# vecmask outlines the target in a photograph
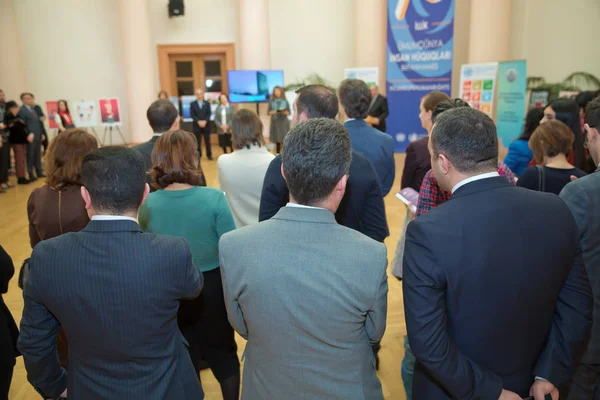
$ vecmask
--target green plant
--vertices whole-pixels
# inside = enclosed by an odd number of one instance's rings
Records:
[[[575,72],[571,74],[561,82],[557,83],[549,83],[542,77],[527,77],[527,89],[530,90],[535,88],[548,89],[551,91],[549,100],[551,101],[559,97],[559,93],[562,91],[571,91],[596,90],[600,89],[600,80],[592,74],[584,72]]]

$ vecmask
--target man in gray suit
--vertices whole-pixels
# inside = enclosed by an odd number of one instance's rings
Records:
[[[600,166],[595,172],[570,183],[561,191],[560,195],[571,211],[576,221],[580,236],[580,244],[588,277],[592,286],[594,301],[594,313],[591,338],[581,363],[577,368],[567,388],[561,389],[561,397],[570,400],[600,400],[600,394]],[[590,102],[586,108],[585,115],[585,126],[588,149],[596,165],[600,165],[600,98]]]
[[[33,134],[33,140],[28,144],[27,151],[27,165],[29,177],[29,180],[33,182],[39,178],[44,178],[41,161],[41,146],[43,141],[45,140],[43,123],[40,114],[39,116],[35,109],[35,101],[33,95],[30,93],[23,93],[20,97],[24,105],[20,109],[18,116],[24,120],[30,133]],[[34,172],[34,168],[37,174],[37,178]]]
[[[383,399],[381,385],[375,371],[375,357],[370,346],[382,339],[386,324],[387,296],[387,256],[385,246],[356,231],[337,224],[334,214],[344,196],[352,155],[350,140],[345,128],[335,120],[318,118],[296,125],[287,135],[283,146],[281,171],[286,180],[290,194],[290,203],[269,220],[228,233],[221,238],[219,248],[225,299],[230,322],[236,331],[248,341],[246,348],[242,399],[345,399]]]

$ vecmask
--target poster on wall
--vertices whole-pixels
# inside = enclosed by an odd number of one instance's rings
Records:
[[[418,116],[420,102],[423,96],[432,91],[439,91],[451,94],[454,18],[454,0],[388,0],[387,51],[387,67],[386,86],[390,113],[387,119],[387,131],[395,141],[395,152],[404,152],[409,143],[427,135],[426,131],[422,126]]]
[[[101,126],[121,126],[119,103],[118,98],[107,98],[105,99],[99,99],[99,107],[101,115]]]
[[[204,97],[205,101],[206,101],[210,104],[211,110],[211,116],[210,120],[214,122],[215,111],[219,104],[219,98],[221,94],[221,92],[205,92]]]
[[[197,101],[197,100],[196,96],[191,95],[187,95],[185,96],[181,96],[181,113],[184,122],[192,122],[193,120],[191,116],[191,114],[190,107],[192,102]]]
[[[459,92],[459,96],[472,107],[485,113],[492,118],[494,109],[494,93],[498,68],[498,62],[490,63],[468,64],[462,65],[461,70]]]
[[[72,101],[70,109],[74,124],[76,127],[85,128],[91,128],[97,126],[97,103],[94,101],[90,101],[82,100],[80,101]]]
[[[358,79],[362,80],[369,86],[373,85],[371,84],[379,85],[379,67],[362,67],[360,68],[345,68],[344,73],[344,79]]]
[[[518,61],[509,61],[500,63],[498,69],[498,77],[496,119],[497,133],[503,147],[508,147],[511,141],[518,137],[521,134],[524,122],[526,103],[527,81],[527,65],[525,60]]]
[[[55,118],[58,112],[58,101],[47,101],[45,102],[46,106],[46,112],[48,123],[50,129],[58,129],[58,126],[55,120]]]
[[[550,89],[541,89],[533,88],[530,93],[529,105],[528,109],[537,108],[541,108],[547,105],[549,102],[551,91]]]

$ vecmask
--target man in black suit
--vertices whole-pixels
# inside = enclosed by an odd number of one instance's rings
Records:
[[[377,84],[370,84],[370,90],[372,98],[369,110],[368,115],[373,118],[373,127],[374,127],[383,132],[386,132],[386,119],[389,113],[388,109],[388,105],[387,98],[379,93]]]
[[[169,100],[161,99],[153,102],[147,110],[147,118],[151,128],[154,133],[153,137],[147,142],[134,146],[133,148],[141,153],[144,159],[146,171],[150,170],[152,166],[151,156],[154,145],[160,136],[170,130],[177,130],[179,126],[178,112],[174,105]],[[152,185],[152,180],[149,174],[147,176],[146,181],[150,186],[151,193],[156,190]]]
[[[338,223],[362,233],[381,243],[389,235],[382,192],[380,184],[374,169],[369,160],[358,152],[353,151],[348,183],[344,197],[335,215]],[[322,85],[310,85],[298,90],[296,99],[293,106],[294,110],[294,122],[303,121],[314,118],[335,118],[338,113],[338,100],[336,94],[330,89]],[[264,180],[259,212],[259,221],[269,220],[283,207],[289,202],[289,191],[286,183],[281,173],[282,157],[278,155],[270,164]]]
[[[201,89],[196,89],[195,93],[197,98],[196,102],[191,103],[190,107],[190,111],[193,121],[193,132],[197,139],[198,145],[199,156],[202,157],[201,140],[203,136],[206,148],[207,159],[212,160],[212,153],[210,139],[210,123],[211,111],[210,104],[204,100],[204,91]]]
[[[92,222],[83,230],[44,241],[35,247],[31,258],[30,273],[24,291],[24,308],[18,347],[24,357],[28,380],[44,398],[67,397],[77,399],[202,399],[203,393],[177,323],[177,314],[181,298],[197,298],[203,286],[202,276],[194,265],[188,244],[181,238],[142,233],[136,221],[138,209],[148,195],[143,157],[136,150],[122,147],[106,147],[87,154],[82,163],[82,196]],[[59,366],[55,342],[59,327],[65,328],[69,341],[69,374]]]
[[[532,395],[538,400],[549,394],[558,400],[558,387],[568,380],[583,349],[591,327],[592,293],[578,245],[577,226],[568,208],[557,196],[516,187],[497,174],[498,152],[497,134],[493,121],[482,112],[469,108],[455,108],[437,116],[429,142],[432,168],[441,187],[453,193],[448,201],[410,223],[407,233],[404,263],[403,292],[409,344],[417,358],[413,381],[414,399],[488,399],[515,400]]]
[[[27,167],[30,181],[32,182],[40,178],[44,178],[41,159],[41,150],[42,142],[46,139],[45,134],[45,130],[42,118],[45,118],[43,114],[39,115],[35,107],[35,102],[33,94],[29,93],[23,93],[20,97],[23,103],[23,107],[20,108],[18,116],[25,121],[26,124],[29,131],[33,136],[27,147]]]

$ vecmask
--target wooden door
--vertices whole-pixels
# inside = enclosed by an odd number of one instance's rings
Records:
[[[172,94],[177,96],[188,95],[194,95],[195,89],[200,88],[208,93],[215,92],[226,92],[228,88],[227,81],[227,68],[225,64],[225,54],[181,54],[181,55],[169,55],[171,86],[174,90]]]

